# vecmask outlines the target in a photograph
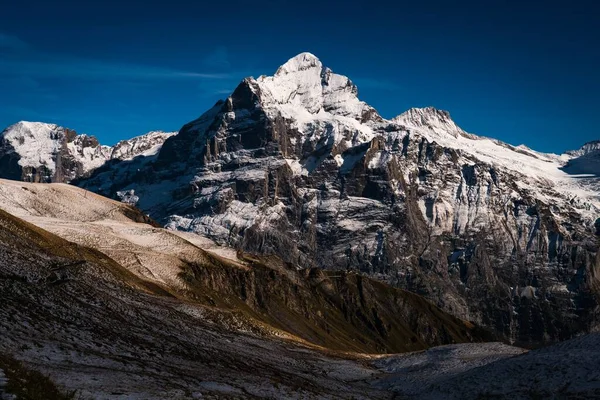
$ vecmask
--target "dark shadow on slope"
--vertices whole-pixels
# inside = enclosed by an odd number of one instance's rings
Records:
[[[571,175],[592,175],[595,177],[600,177],[600,151],[594,151],[576,158],[569,160],[566,165],[560,168],[563,171]]]
[[[91,175],[72,180],[70,184],[89,190],[109,198],[115,199],[116,191],[120,190],[130,182],[147,183],[153,181],[154,176],[153,171],[153,163],[156,159],[156,155],[149,156],[139,155],[132,159],[126,160],[113,159],[108,161],[100,167],[94,170]],[[105,184],[109,182],[109,187]]]
[[[251,317],[288,332],[316,345],[335,350],[370,353],[391,353],[422,350],[432,346],[454,343],[495,340],[492,335],[470,323],[451,316],[416,294],[396,288],[358,274],[341,271],[325,271],[315,268],[299,270],[275,257],[262,257],[240,253],[239,255],[251,268],[242,268],[228,260],[207,253],[208,262],[191,264],[179,275],[189,286],[192,298],[210,305],[244,311]]]
[[[146,398],[190,398],[193,390],[211,398],[229,398],[232,390],[239,398],[262,398],[259,393],[270,392],[276,398],[286,398],[291,393],[301,393],[309,398],[338,396],[341,391],[343,398],[389,398],[389,395],[362,382],[341,380],[334,375],[328,376],[325,372],[341,363],[362,368],[359,364],[345,361],[277,340],[264,328],[248,322],[243,312],[200,306],[136,277],[100,252],[71,243],[0,210],[0,353],[11,355],[24,364],[24,369],[16,372],[23,390],[28,390],[25,369],[39,371],[61,386],[70,389],[76,398],[140,397]],[[73,278],[59,285],[48,284],[44,279],[56,265],[71,260],[85,260]],[[45,399],[60,399],[49,385],[44,388]],[[0,366],[10,381],[14,375],[9,375],[0,359]],[[38,397],[28,395],[21,398],[34,399]],[[35,379],[39,384],[43,379],[38,375]]]
[[[22,180],[22,167],[18,163],[20,156],[16,152],[13,146],[2,138],[0,138],[1,142],[0,153],[2,154],[0,157],[0,178],[8,179],[13,180]]]
[[[77,393],[63,391],[46,376],[38,371],[28,368],[21,362],[9,355],[0,353],[0,371],[4,371],[7,381],[5,388],[8,393],[16,396],[17,399],[38,400],[68,400],[77,399]],[[4,399],[2,391],[0,389],[0,398]]]

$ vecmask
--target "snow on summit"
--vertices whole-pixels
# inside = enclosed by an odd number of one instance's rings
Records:
[[[437,109],[433,107],[427,107],[423,108],[412,108],[392,119],[392,121],[409,126],[414,126],[427,128],[440,135],[445,135],[449,134],[455,137],[466,134],[466,132],[456,125],[456,123],[451,119],[450,114],[446,111]]]
[[[358,90],[348,77],[334,73],[323,65],[317,57],[310,53],[302,53],[289,60],[279,68],[273,76],[262,76],[252,82],[259,87],[262,106],[269,115],[280,115],[289,120],[304,134],[306,139],[312,142],[317,142],[322,139],[321,132],[331,132],[333,141],[336,145],[352,136],[346,147],[371,140],[373,133],[371,128],[362,122],[371,115],[378,117],[374,109],[357,97]]]
[[[459,150],[463,153],[494,166],[513,171],[531,178],[520,183],[534,190],[538,182],[546,183],[550,182],[562,192],[600,206],[595,189],[590,191],[590,182],[577,180],[562,169],[569,160],[584,153],[589,148],[596,149],[593,143],[582,150],[561,155],[540,153],[522,146],[513,146],[495,139],[468,133],[456,124],[448,112],[431,107],[412,108],[389,120],[382,118],[375,109],[359,99],[358,89],[348,77],[337,74],[327,67],[312,53],[304,52],[292,58],[278,68],[273,76],[262,76],[253,82],[259,89],[262,108],[271,116],[280,115],[289,120],[303,135],[303,140],[313,143],[332,143],[335,148],[346,149],[371,140],[380,133],[385,136],[415,134],[446,147]],[[343,163],[340,155],[335,156]]]
[[[302,53],[289,60],[278,69],[274,76],[262,76],[256,81],[263,92],[263,101],[267,103],[272,102],[282,105],[291,106],[306,110],[311,114],[331,114],[348,117],[360,120],[365,110],[371,110],[370,106],[359,100],[357,88],[348,77],[334,73],[328,68],[324,67],[320,60],[310,53]]]
[[[61,129],[58,125],[38,122],[21,121],[9,127],[1,133],[2,141],[9,144],[20,157],[18,164],[23,167],[29,166],[37,168],[45,165],[50,171],[55,172],[54,156],[61,147],[62,133]]]
[[[322,63],[316,56],[311,53],[307,52],[303,52],[294,57],[289,60],[278,69],[275,75],[284,75],[290,73],[306,70],[312,68],[317,68],[320,70],[322,67]]]
[[[3,178],[40,182],[67,182],[90,173],[104,164],[111,159],[129,159],[141,154],[153,154],[157,152],[164,141],[176,133],[153,132],[127,140],[122,141],[113,147],[101,145],[95,137],[83,134],[79,135],[73,130],[53,124],[38,122],[20,121],[4,130],[0,135],[0,170]]]

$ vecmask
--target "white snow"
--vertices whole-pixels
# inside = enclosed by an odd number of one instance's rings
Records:
[[[318,58],[309,53],[303,53],[291,59],[277,70],[274,76],[262,76],[252,82],[260,86],[261,105],[270,116],[280,115],[293,122],[293,126],[306,136],[305,140],[317,143],[327,136],[332,140],[331,145],[337,145],[343,141],[347,141],[346,148],[351,146],[371,140],[374,135],[372,129],[361,121],[363,114],[373,108],[358,99],[356,86],[345,76],[339,75],[324,67]]]
[[[292,171],[294,175],[308,175],[308,172],[297,159],[285,159],[286,162]],[[339,157],[341,158],[342,157],[338,155],[335,157]]]
[[[71,155],[82,164],[84,173],[86,173],[100,167],[110,158],[111,148],[108,146],[99,145],[94,147],[90,146],[83,146],[82,142],[86,137],[86,135],[78,135],[74,141],[67,143],[67,147]]]
[[[37,168],[44,166],[54,173],[55,169],[55,160],[56,154],[60,148],[63,136],[61,129],[56,125],[37,122],[32,122],[22,121],[11,126],[4,131],[2,135],[12,146],[21,157],[17,164],[23,167],[29,166]]]
[[[64,128],[57,125],[38,122],[21,121],[7,128],[2,132],[1,137],[19,156],[18,164],[22,167],[33,167],[37,169],[44,166],[53,174],[56,170],[57,159],[62,146],[66,145],[65,150],[81,165],[83,174],[98,168],[111,159],[127,160],[140,155],[149,156],[157,153],[166,139],[177,133],[156,131],[119,142],[114,146],[94,145],[95,139],[85,134],[75,136],[73,140],[68,142]],[[67,176],[67,181],[77,176]],[[6,147],[2,150],[6,153],[10,149]]]
[[[157,154],[166,139],[177,134],[177,132],[152,131],[148,133],[129,139],[121,141],[111,148],[110,157],[112,159],[128,160],[139,155],[148,156]]]
[[[527,189],[546,204],[552,204],[556,199],[545,194],[539,187],[550,187],[566,197],[572,198],[582,203],[582,209],[588,208],[589,218],[595,218],[594,214],[600,210],[600,199],[596,179],[592,182],[581,175],[570,175],[561,169],[571,159],[575,156],[573,152],[560,155],[543,153],[532,150],[523,145],[513,146],[498,140],[467,133],[454,123],[447,112],[428,107],[421,109],[411,109],[390,121],[400,124],[414,134],[421,135],[431,142],[435,142],[444,147],[455,149],[480,161],[500,169],[510,171],[520,177],[516,182],[522,189]]]

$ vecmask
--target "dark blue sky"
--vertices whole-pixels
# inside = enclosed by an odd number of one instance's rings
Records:
[[[349,76],[358,85],[360,97],[389,119],[413,106],[433,106],[448,110],[458,124],[470,132],[493,137],[515,144],[524,143],[538,150],[561,152],[600,137],[597,120],[600,115],[600,39],[599,8],[593,1],[444,1],[406,2],[352,1],[342,2],[310,1],[197,2],[173,0],[166,2],[127,1],[127,6],[115,1],[25,1],[4,2],[0,16],[0,126],[6,126],[23,119],[53,122],[95,135],[107,144],[151,130],[176,130],[202,113],[218,99],[226,97],[243,77],[271,74],[287,59],[305,50],[313,53],[336,72]]]

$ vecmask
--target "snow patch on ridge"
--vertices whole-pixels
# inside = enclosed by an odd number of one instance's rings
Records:
[[[9,127],[2,133],[2,137],[8,142],[21,157],[18,163],[21,167],[31,166],[37,168],[44,166],[52,172],[55,172],[55,156],[61,147],[62,133],[61,129],[57,125],[37,122],[21,121]]]
[[[166,139],[176,134],[176,132],[153,132],[122,141],[113,146],[100,145],[95,137],[83,134],[78,135],[73,131],[55,124],[36,122],[21,121],[5,129],[0,136],[0,156],[16,153],[18,157],[18,165],[23,168],[32,168],[39,169],[44,166],[52,175],[47,179],[53,178],[57,172],[57,166],[61,165],[66,169],[65,176],[57,179],[63,181],[68,181],[99,168],[111,159],[128,160],[140,155],[147,156],[156,154]],[[65,157],[69,157],[69,162],[65,162]]]
[[[556,199],[546,197],[539,187],[552,187],[565,196],[579,198],[585,208],[589,209],[583,211],[590,218],[594,218],[594,214],[600,210],[600,197],[598,193],[599,186],[597,180],[585,179],[585,176],[569,174],[562,169],[573,156],[573,152],[560,155],[537,152],[523,145],[515,146],[493,139],[468,133],[463,130],[452,120],[447,112],[438,110],[432,107],[419,109],[414,108],[396,117],[392,121],[402,125],[412,133],[419,134],[430,142],[434,142],[444,147],[457,150],[493,167],[511,171],[519,175],[522,179],[517,180],[516,184],[534,193],[547,204],[554,203]]]

